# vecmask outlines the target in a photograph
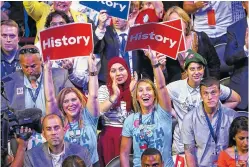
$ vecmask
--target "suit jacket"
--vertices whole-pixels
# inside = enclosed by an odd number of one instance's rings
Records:
[[[116,32],[112,26],[108,26],[107,25],[105,34],[102,40],[99,40],[94,33],[94,43],[95,41],[94,52],[96,54],[100,54],[100,61],[101,65],[100,70],[98,76],[100,82],[102,83],[106,83],[107,73],[107,67],[108,61],[112,58],[120,55],[119,52],[119,47],[120,49],[119,43]],[[137,71],[137,51],[132,51],[132,57],[133,67],[133,71]]]
[[[52,167],[52,156],[49,154],[48,149],[48,143],[46,142],[41,145],[33,148],[30,150],[26,151],[24,161],[24,167]],[[62,155],[63,160],[69,156],[72,155],[78,155],[85,163],[87,167],[89,167],[92,165],[90,155],[87,149],[79,145],[69,143],[65,142],[64,144],[65,150],[65,154]]]
[[[1,110],[7,109],[7,105],[15,110],[24,110],[25,108],[25,96],[24,89],[25,91],[24,80],[24,75],[22,71],[17,71],[3,78],[2,80],[4,83],[5,96],[7,97],[8,101],[5,100],[2,95],[1,104]],[[68,80],[68,73],[67,71],[63,69],[55,68],[56,69],[52,69],[53,83],[54,81],[55,91],[56,95],[58,95],[59,91],[66,87],[74,87],[72,83]],[[18,89],[20,90],[20,87],[23,91],[23,93],[17,93]]]
[[[240,94],[241,98],[241,102],[237,107],[242,110],[247,108],[248,106],[248,54],[247,56],[244,50],[246,29],[248,26],[246,17],[242,19],[233,24],[227,28],[227,32],[228,42],[226,46],[225,55],[225,60],[228,65],[234,65],[234,70],[232,76],[231,75],[230,87],[238,93]]]

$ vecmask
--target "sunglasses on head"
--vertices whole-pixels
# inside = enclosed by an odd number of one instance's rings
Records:
[[[35,48],[26,48],[22,49],[18,52],[21,54],[31,53],[36,54],[34,53],[39,53],[39,51]]]

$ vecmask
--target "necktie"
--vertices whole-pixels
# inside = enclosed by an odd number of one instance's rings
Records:
[[[242,5],[242,2],[238,1],[239,2],[233,1],[231,3],[232,12],[232,16],[233,22],[234,23],[243,18],[246,17],[245,12]]]
[[[127,36],[127,34],[123,33],[119,35],[122,39],[121,41],[120,48],[120,53],[125,60],[129,68],[130,68],[129,57],[129,56],[128,52],[125,52],[125,47],[126,43],[125,36]]]

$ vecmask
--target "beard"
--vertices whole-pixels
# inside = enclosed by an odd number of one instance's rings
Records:
[[[31,81],[35,81],[39,78],[40,74],[36,74],[38,75],[32,75],[28,76],[28,80]]]

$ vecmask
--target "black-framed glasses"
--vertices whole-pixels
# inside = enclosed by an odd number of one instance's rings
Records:
[[[20,50],[19,53],[20,54],[33,53],[31,54],[39,53],[39,50],[35,48],[24,48]]]

